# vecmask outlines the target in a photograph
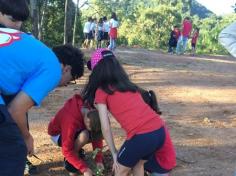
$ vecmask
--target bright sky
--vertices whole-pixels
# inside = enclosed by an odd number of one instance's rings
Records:
[[[231,6],[235,5],[236,1],[236,0],[197,0],[199,3],[203,5],[207,8],[213,12],[218,15],[222,15],[231,13],[233,12],[233,8]]]

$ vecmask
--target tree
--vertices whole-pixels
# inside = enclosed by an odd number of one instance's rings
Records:
[[[31,16],[33,24],[33,30],[32,32],[35,37],[38,38],[38,32],[39,32],[38,28],[39,18],[38,14],[39,14],[38,10],[37,6],[38,8],[38,1],[36,0],[30,0],[31,14]]]

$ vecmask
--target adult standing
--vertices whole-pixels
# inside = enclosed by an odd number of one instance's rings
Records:
[[[185,17],[185,18],[182,24],[182,28],[181,35],[178,40],[176,49],[176,53],[179,54],[183,54],[185,52],[187,45],[188,39],[190,36],[192,29],[192,23],[189,17]]]
[[[59,85],[64,85],[71,80],[75,79],[83,75],[83,54],[78,50],[69,45],[59,46],[54,48],[53,51],[35,38],[27,34],[14,29],[20,28],[22,22],[26,20],[29,15],[29,11],[28,6],[25,0],[0,0],[0,69],[0,152],[0,175],[9,176],[22,176],[24,171],[27,153],[31,156],[34,154],[34,140],[27,127],[26,114],[31,107],[35,105],[40,105],[42,101],[52,89]],[[2,96],[14,96],[7,106]]]

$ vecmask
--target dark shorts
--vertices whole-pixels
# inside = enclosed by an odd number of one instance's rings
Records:
[[[149,172],[151,173],[155,172],[153,173],[163,174],[168,173],[172,170],[167,170],[161,167],[159,163],[158,163],[154,154],[153,154],[149,160],[144,164],[144,169]]]
[[[89,37],[90,34],[88,33],[84,33],[84,38],[86,39],[90,39],[90,35]]]
[[[27,149],[24,141],[21,135],[21,133],[17,125],[13,120],[10,114],[8,113],[7,108],[5,105],[0,105],[0,176],[21,176],[23,175],[25,166],[27,153]]]
[[[109,40],[109,36],[108,32],[104,32],[103,35],[103,39],[101,40]]]
[[[192,48],[195,48],[196,47],[196,43],[191,43]]]
[[[126,140],[120,149],[118,153],[117,159],[120,164],[127,167],[132,168],[141,160],[148,160],[154,155],[155,151],[159,149],[163,146],[165,139],[165,131],[164,127],[163,127],[159,129],[148,133],[135,135],[130,140]]]

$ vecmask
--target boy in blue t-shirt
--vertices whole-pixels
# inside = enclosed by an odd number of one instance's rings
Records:
[[[42,43],[33,37],[17,30],[21,27],[22,22],[26,20],[29,15],[28,5],[25,0],[0,0],[0,175],[11,176],[9,175],[19,176],[23,175],[25,164],[27,154],[31,156],[34,154],[34,145],[33,138],[27,127],[26,113],[33,105],[39,105],[51,90],[58,86],[65,85],[70,81],[78,78],[82,76],[84,71],[83,56],[81,51],[69,45],[66,45],[55,47],[52,50]],[[5,102],[2,97],[13,96],[12,100],[9,102]]]

